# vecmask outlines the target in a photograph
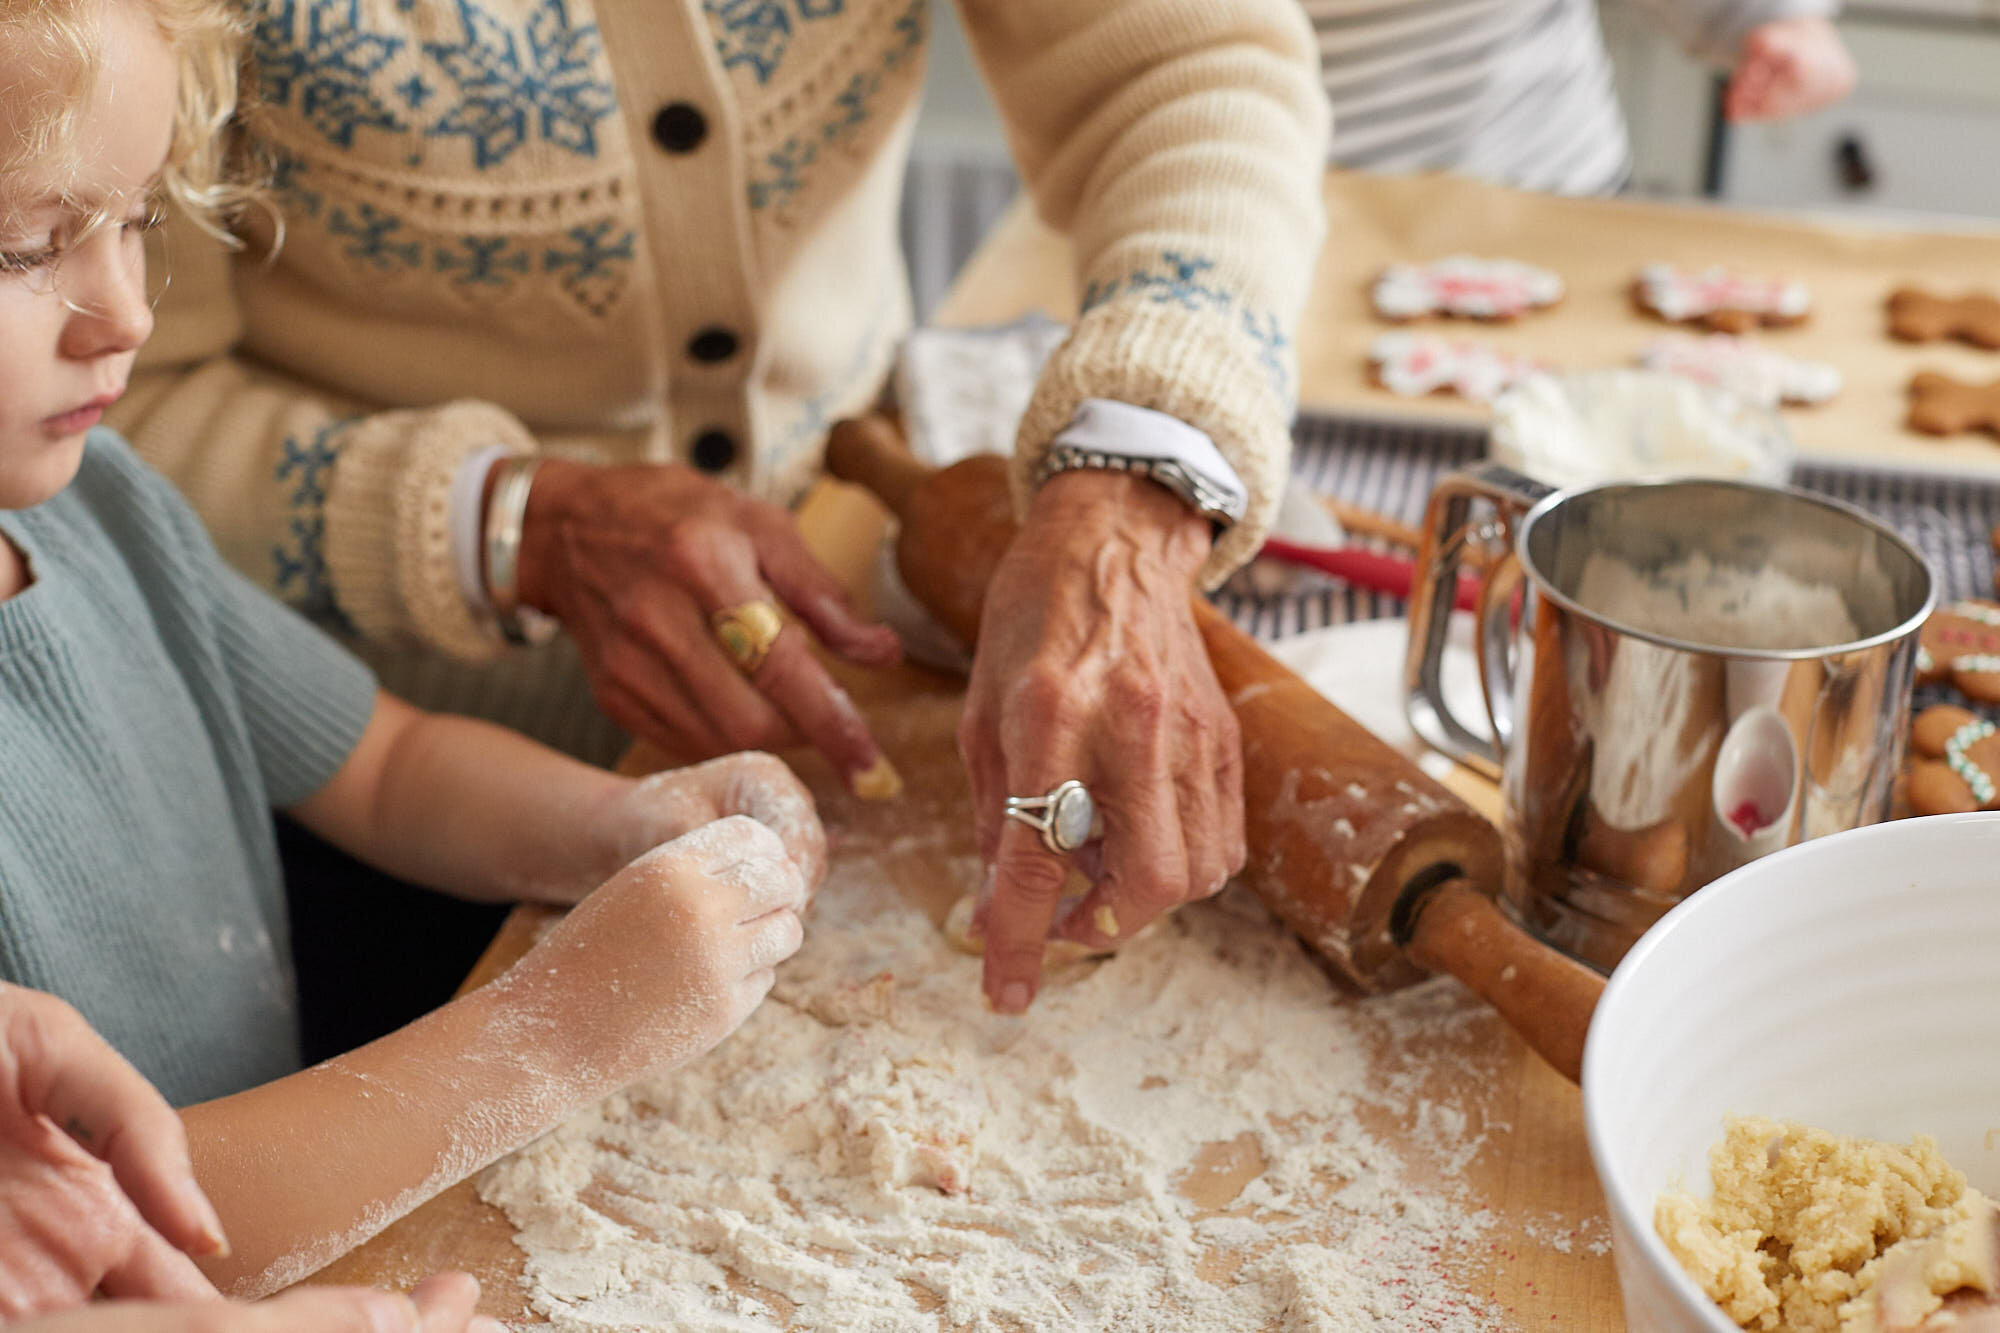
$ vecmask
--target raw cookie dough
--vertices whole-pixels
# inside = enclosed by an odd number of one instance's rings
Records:
[[[975,956],[983,956],[984,941],[970,932],[977,899],[977,894],[965,894],[952,905],[942,926],[942,931],[950,945],[960,952]],[[1113,952],[1109,949],[1094,949],[1087,945],[1064,939],[1046,941],[1043,961],[1045,969],[1077,963]]]
[[[1743,1116],[1727,1121],[1725,1139],[1711,1151],[1712,1199],[1700,1200],[1682,1190],[1663,1194],[1656,1204],[1654,1228],[1697,1283],[1743,1329],[1811,1333],[1940,1333],[1979,1327],[1967,1322],[2000,1288],[2000,1253],[1996,1253],[1993,1205],[1944,1160],[1933,1140],[1919,1135],[1907,1146],[1840,1136],[1795,1123]]]

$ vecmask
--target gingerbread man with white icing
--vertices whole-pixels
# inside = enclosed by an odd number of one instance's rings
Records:
[[[1375,339],[1369,357],[1375,381],[1383,388],[1402,396],[1422,396],[1438,392],[1452,392],[1473,401],[1484,402],[1531,375],[1551,371],[1552,367],[1536,359],[1504,352],[1477,341],[1451,339],[1424,333],[1390,333]]]
[[[1643,308],[1668,321],[1698,323],[1718,332],[1741,334],[1758,325],[1781,326],[1803,321],[1810,309],[1811,297],[1804,285],[1794,281],[1734,273],[1718,266],[1693,271],[1662,262],[1644,266],[1634,286],[1634,299]]]
[[[1843,387],[1840,371],[1829,363],[1792,357],[1766,349],[1748,339],[1722,333],[1701,335],[1673,332],[1660,335],[1642,349],[1637,360],[1644,366],[1715,385],[1747,400],[1772,407],[1782,403],[1819,404],[1833,397]]]
[[[1967,598],[1941,607],[1929,616],[1920,630],[1916,670],[1918,683],[1947,682],[1970,699],[1981,702],[2000,703],[2000,603]]]
[[[1517,261],[1458,254],[1421,264],[1397,263],[1389,265],[1376,279],[1372,294],[1375,313],[1386,321],[1403,322],[1435,314],[1488,321],[1506,321],[1562,300],[1565,289],[1562,278],[1551,271]]]
[[[1964,708],[1943,704],[1924,709],[1913,722],[1911,732],[1912,759],[1904,794],[1912,813],[1927,815],[2000,809],[2000,730],[1990,721]]]

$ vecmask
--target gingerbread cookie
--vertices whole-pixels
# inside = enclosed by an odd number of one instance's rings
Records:
[[[1912,378],[1908,386],[1909,405],[1906,423],[1913,430],[1934,435],[1947,435],[1982,429],[2000,439],[2000,379],[1984,384],[1968,383],[1936,372],[1920,372]]]
[[[1917,288],[1902,288],[1891,293],[1887,304],[1889,332],[1903,341],[1926,342],[1952,337],[1985,349],[2000,349],[2000,299],[1981,293],[1970,293],[1954,299],[1940,297]]]
[[[1508,259],[1495,259],[1459,254],[1421,264],[1398,263],[1389,265],[1376,279],[1371,296],[1376,314],[1387,321],[1404,322],[1433,314],[1490,321],[1509,321],[1529,311],[1556,304],[1566,291],[1561,276],[1547,270]]]
[[[1904,796],[1913,813],[1928,815],[1993,809],[2000,798],[2000,731],[1993,723],[1965,709],[1950,705],[1937,705],[1923,710],[1913,721],[1910,736],[1912,753]]]
[[[1452,339],[1424,333],[1390,333],[1377,338],[1369,351],[1374,382],[1391,392],[1407,397],[1449,391],[1474,401],[1490,401],[1496,394],[1533,374],[1548,372],[1553,367],[1532,358],[1504,352],[1478,342]]]
[[[1807,288],[1794,281],[1739,274],[1715,266],[1697,271],[1660,263],[1644,266],[1634,284],[1634,298],[1641,307],[1667,321],[1700,323],[1715,331],[1741,334],[1760,324],[1778,326],[1797,323],[1807,316],[1811,302]]]
[[[1637,358],[1642,366],[1680,375],[1717,386],[1753,402],[1775,407],[1778,403],[1819,404],[1838,394],[1843,382],[1839,370],[1828,363],[1792,357],[1768,350],[1745,338],[1719,332],[1700,336],[1682,333],[1666,333],[1646,344]]]
[[[2000,703],[2000,603],[1967,598],[1938,607],[1921,626],[1915,670],[1919,684],[1947,681],[1967,697],[1982,702]]]

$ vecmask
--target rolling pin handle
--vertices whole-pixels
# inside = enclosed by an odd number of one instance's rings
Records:
[[[896,421],[878,411],[837,421],[829,432],[825,455],[825,468],[834,478],[862,486],[874,494],[893,514],[904,517],[911,497],[919,483],[932,473],[932,469],[909,452]]]
[[[1463,878],[1451,877],[1422,884],[1420,875],[1396,908],[1397,934],[1410,958],[1431,970],[1452,973],[1490,1003],[1553,1068],[1573,1082],[1580,1082],[1583,1049],[1590,1018],[1605,983],[1604,975],[1532,938],[1491,899]]]

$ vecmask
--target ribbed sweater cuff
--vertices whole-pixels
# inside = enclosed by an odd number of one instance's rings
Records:
[[[1275,518],[1289,461],[1288,413],[1264,357],[1217,318],[1173,306],[1117,301],[1088,312],[1044,367],[1018,433],[1011,477],[1017,514],[1024,514],[1035,489],[1034,480],[1051,443],[1085,398],[1107,398],[1167,413],[1207,433],[1234,468],[1249,492],[1245,516],[1219,538],[1201,572],[1202,586],[1213,589],[1256,553]]]
[[[532,453],[534,438],[512,415],[485,403],[460,401],[430,411],[385,413],[359,421],[348,428],[326,502],[326,558],[341,608],[365,639],[412,639],[464,661],[488,660],[501,652],[501,643],[477,618],[459,590],[452,554],[451,491],[459,466],[475,452],[495,445]]]

